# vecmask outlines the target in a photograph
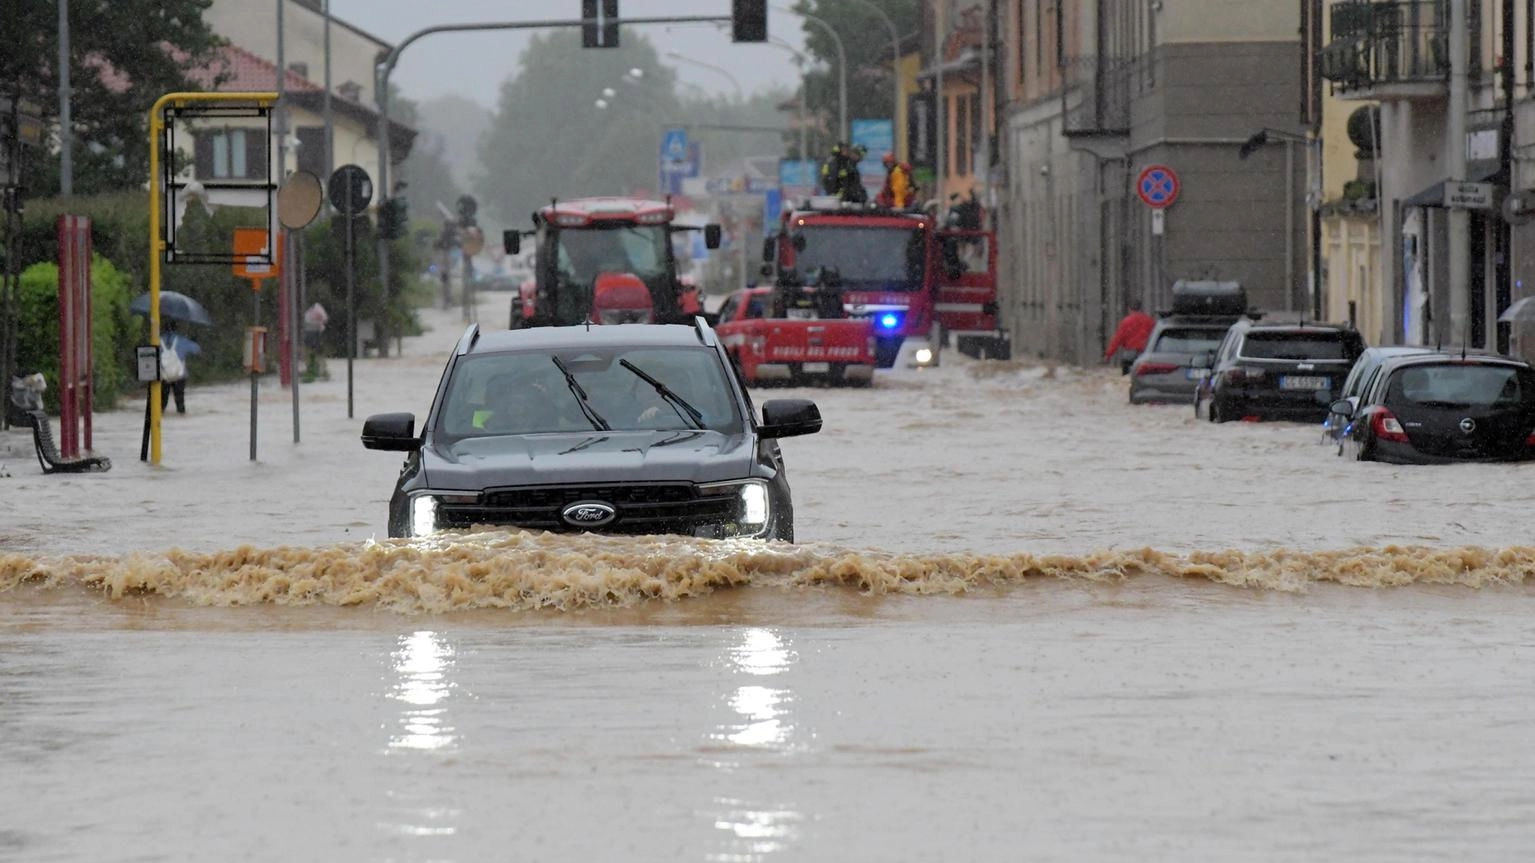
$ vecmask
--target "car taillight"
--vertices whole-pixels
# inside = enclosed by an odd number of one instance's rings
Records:
[[[1237,367],[1227,371],[1226,374],[1228,382],[1237,383],[1252,382],[1261,381],[1265,376],[1265,372],[1262,368],[1244,367]]]
[[[1533,430],[1527,438],[1525,444],[1528,447],[1535,447],[1535,430]]]
[[[1136,376],[1159,374],[1165,374],[1175,372],[1180,368],[1176,364],[1155,362],[1147,362],[1137,366],[1135,372]]]
[[[1408,442],[1408,438],[1398,420],[1388,410],[1382,410],[1372,415],[1371,422],[1371,429],[1378,440],[1402,443]]]

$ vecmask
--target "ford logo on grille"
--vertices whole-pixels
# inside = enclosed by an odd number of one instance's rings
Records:
[[[1477,424],[1475,420],[1471,418],[1463,418],[1459,423],[1459,427],[1464,433],[1469,434],[1473,433],[1477,427]]]
[[[561,510],[561,517],[566,523],[578,527],[593,528],[603,526],[613,521],[617,516],[617,510],[612,506],[603,502],[586,501],[569,504]]]

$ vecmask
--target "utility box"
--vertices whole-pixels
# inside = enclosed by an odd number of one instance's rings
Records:
[[[243,364],[245,371],[252,374],[265,373],[265,346],[267,327],[247,327],[244,347]]]

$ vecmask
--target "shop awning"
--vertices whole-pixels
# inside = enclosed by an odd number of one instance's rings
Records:
[[[1404,207],[1444,207],[1444,186],[1447,180],[1441,180],[1430,185],[1402,202]],[[1469,163],[1465,182],[1486,182],[1499,175],[1499,164],[1495,159]]]

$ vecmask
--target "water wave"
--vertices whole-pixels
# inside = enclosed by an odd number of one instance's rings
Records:
[[[110,598],[165,597],[209,606],[272,605],[375,606],[409,614],[476,609],[575,609],[680,600],[729,589],[849,589],[875,595],[956,594],[1047,579],[1110,583],[1151,576],[1200,580],[1241,588],[1299,593],[1320,582],[1374,589],[1422,584],[1473,587],[1520,584],[1535,580],[1535,547],[1490,548],[1393,546],[1325,551],[1220,551],[1177,554],[1148,549],[1103,551],[1084,555],[899,554],[839,548],[659,537],[627,538],[481,530],[417,540],[394,540],[323,547],[242,547],[214,553],[185,552],[44,558],[0,554],[0,592],[23,589],[96,591]]]

